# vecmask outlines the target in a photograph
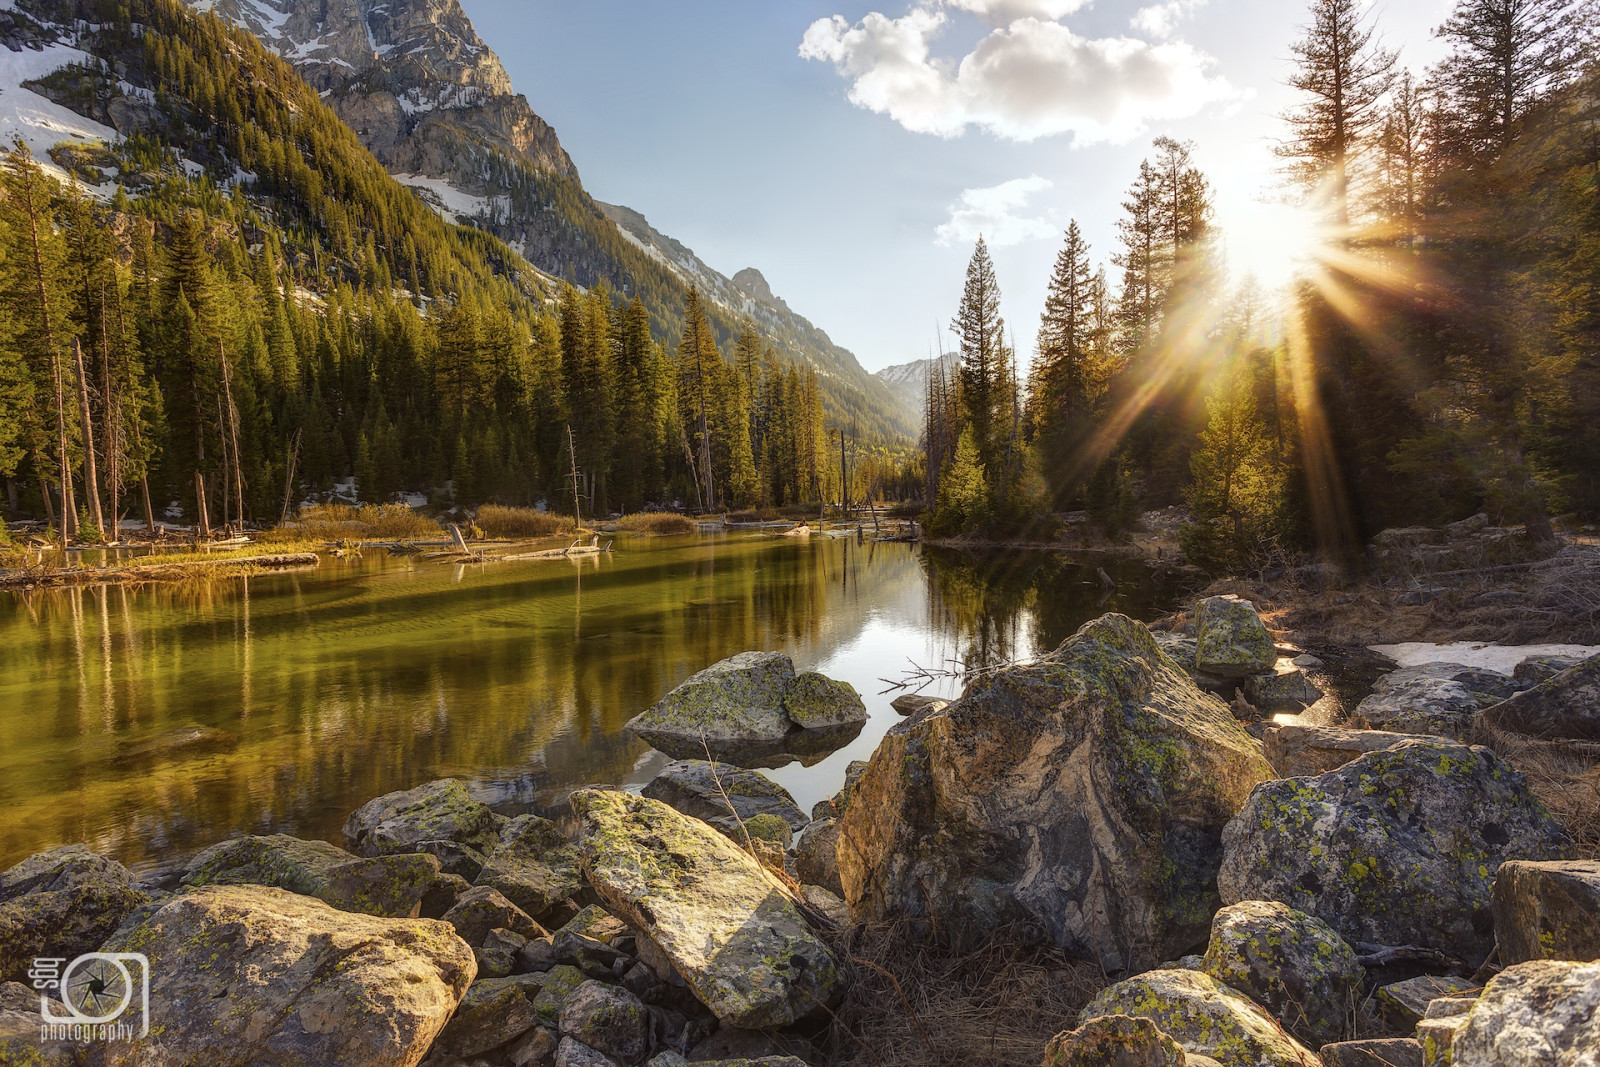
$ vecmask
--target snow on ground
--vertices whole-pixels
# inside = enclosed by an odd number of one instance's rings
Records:
[[[1393,660],[1402,668],[1437,662],[1453,663],[1490,670],[1510,675],[1519,663],[1532,656],[1557,655],[1588,658],[1600,654],[1600,647],[1569,644],[1553,644],[1516,646],[1466,642],[1447,644],[1412,642],[1399,644],[1370,646],[1372,650]]]
[[[396,180],[414,191],[437,212],[448,220],[459,221],[483,217],[489,213],[490,202],[488,198],[472,195],[457,189],[441,179],[412,174],[393,174]]]
[[[57,43],[39,50],[25,49],[15,53],[0,47],[0,146],[9,147],[18,136],[24,141],[35,158],[48,173],[60,180],[68,180],[67,173],[53,163],[48,154],[50,148],[67,141],[113,144],[119,139],[113,129],[79,115],[22,86],[24,82],[40,79],[70,64],[92,61],[88,53]],[[84,187],[109,197],[114,190],[108,185],[100,190]]]

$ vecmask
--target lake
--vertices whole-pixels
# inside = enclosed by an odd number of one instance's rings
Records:
[[[725,534],[678,538],[621,538],[612,554],[598,558],[454,565],[372,551],[355,560],[328,558],[314,571],[136,588],[105,585],[0,595],[0,869],[44,848],[77,841],[136,866],[182,855],[233,834],[279,832],[338,841],[345,815],[375,795],[454,775],[499,811],[557,813],[570,789],[589,784],[638,788],[669,759],[622,732],[624,723],[692,673],[737,651],[773,649],[857,687],[872,717],[859,738],[811,766],[795,763],[767,771],[806,808],[837,790],[849,761],[867,758],[895,721],[888,684],[914,669],[1003,662],[1053,648],[1086,620],[1110,610],[1147,618],[1166,610],[1176,594],[1142,567],[1105,565],[1119,585],[1108,595],[1090,563],[1045,554],[1009,553],[989,560],[913,545]],[[943,677],[923,692],[953,697],[960,684]]]

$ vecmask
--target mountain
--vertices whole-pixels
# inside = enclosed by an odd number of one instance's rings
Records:
[[[746,318],[756,323],[781,356],[814,368],[832,421],[856,425],[868,436],[890,440],[913,435],[918,417],[844,350],[773,294],[759,271],[748,269],[729,279],[628,208],[600,203],[589,196],[555,132],[515,90],[499,58],[480,38],[457,0],[187,0],[193,6],[246,29],[292,65],[395,177],[448,219],[482,229],[506,242],[545,275],[587,288],[600,284],[644,300],[657,335],[670,340],[678,336],[685,289],[698,284],[710,300],[713,329],[725,351]]]
[[[929,376],[938,362],[942,362],[946,375],[951,375],[959,364],[959,354],[949,353],[938,359],[930,358],[887,367],[876,372],[874,376],[896,399],[905,408],[920,415],[924,410],[927,398]]]

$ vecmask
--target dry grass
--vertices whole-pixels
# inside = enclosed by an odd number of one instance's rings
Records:
[[[681,514],[670,512],[644,512],[622,516],[615,524],[619,529],[632,533],[664,535],[675,534],[694,534],[698,528],[693,520]]]
[[[495,538],[539,538],[574,532],[574,523],[570,517],[538,511],[537,509],[485,504],[478,509],[474,522],[487,536]]]
[[[383,540],[428,539],[441,537],[443,532],[438,523],[404,504],[369,505],[319,504],[304,509],[289,523],[259,535],[258,539],[264,543],[279,543],[297,541]]]
[[[1578,859],[1600,860],[1600,744],[1589,742],[1539,740],[1496,729],[1480,722],[1474,741],[1492,748],[1524,775],[1538,798],[1574,839]]]
[[[859,926],[841,935],[835,948],[848,973],[848,993],[836,1013],[829,1040],[833,1053],[829,1062],[840,1067],[990,1067],[1037,1067],[1051,1037],[1075,1026],[1078,1012],[1107,982],[1098,966],[1029,947],[1014,931],[1001,931],[975,948],[943,945],[919,922],[894,922]]]

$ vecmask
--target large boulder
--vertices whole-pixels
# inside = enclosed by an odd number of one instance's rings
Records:
[[[1493,891],[1494,928],[1500,963],[1506,966],[1531,960],[1550,959],[1587,962],[1600,959],[1600,861],[1533,862],[1511,861],[1499,867]]]
[[[1277,660],[1275,643],[1253,604],[1236,596],[1211,596],[1200,601],[1195,610],[1196,668],[1205,674],[1238,679],[1272,672]]]
[[[1188,1059],[1183,1048],[1149,1019],[1126,1015],[1111,1015],[1088,1020],[1076,1029],[1055,1035],[1047,1047],[1041,1067],[1187,1067]]]
[[[161,1062],[264,1067],[334,1063],[409,1067],[419,1062],[450,1017],[476,974],[472,953],[448,925],[432,920],[391,920],[339,911],[315,900],[279,889],[253,886],[211,886],[180,895],[106,943],[105,952],[142,953],[149,959],[151,1028],[149,1040],[135,1049],[109,1045],[108,1065]]]
[[[1260,712],[1281,712],[1298,713],[1322,699],[1325,694],[1313,683],[1303,670],[1294,668],[1273,673],[1250,676],[1246,681],[1244,694],[1247,701]]]
[[[1316,777],[1283,779],[1260,784],[1223,833],[1225,853],[1218,882],[1223,901],[1276,900],[1325,920],[1351,942],[1423,946],[1447,953],[1477,967],[1494,947],[1490,906],[1495,872],[1506,859],[1562,859],[1572,847],[1565,833],[1534,797],[1525,780],[1489,750],[1450,743],[1410,741],[1362,757],[1339,769]]]
[[[1213,1058],[1224,1067],[1308,1067],[1317,1063],[1316,1055],[1296,1041],[1266,1011],[1239,992],[1195,970],[1155,970],[1116,984],[1100,992],[1079,1015],[1080,1025],[1098,1017],[1121,1014],[1150,1019],[1188,1052]]]
[[[1325,726],[1274,723],[1266,725],[1261,738],[1265,757],[1279,777],[1316,776],[1338,768],[1370,752],[1383,750],[1407,740],[1429,741],[1434,739],[1427,735],[1395,733],[1371,730],[1356,730]]]
[[[533,1001],[545,986],[545,976],[537,975],[480,979],[472,984],[439,1038],[438,1046],[463,1057],[476,1056],[505,1044],[534,1029],[541,1019]]]
[[[581,892],[583,885],[576,850],[553,822],[533,815],[523,815],[511,821],[502,831],[499,844],[487,858],[476,878],[476,885],[491,887],[536,919],[545,920],[559,904]]]
[[[630,992],[620,987],[591,980],[582,984],[566,999],[559,1016],[560,1033],[622,1064],[631,1065],[641,1063],[650,1047],[650,1014],[643,1004]]]
[[[390,793],[370,801],[349,816],[342,832],[355,851],[365,856],[423,851],[418,846],[425,842],[450,841],[466,845],[485,854],[492,852],[497,842],[500,820],[486,805],[471,798],[463,782],[456,779],[444,779],[423,784],[412,789]]]
[[[1509,967],[1490,980],[1465,1023],[1455,1034],[1452,1049],[1454,1067],[1593,1067],[1600,1062],[1600,962],[1582,963],[1534,960]]]
[[[1160,649],[1146,627],[1118,614],[1088,623],[1051,655],[974,682],[961,700],[941,711],[919,715],[893,728],[876,751],[838,819],[837,862],[851,912],[858,918],[913,916],[987,928],[1025,920],[1061,949],[1096,956],[1109,971],[1152,966],[1204,943],[1218,902],[1214,887],[1222,826],[1272,770],[1223,702],[1202,692]]]
[[[70,960],[97,949],[130,914],[150,901],[150,895],[135,886],[130,872],[123,865],[91,853],[82,845],[71,845],[33,856],[0,874],[0,982],[25,980],[33,958],[58,957]]]
[[[866,722],[868,717],[864,703],[854,688],[847,682],[830,678],[817,672],[804,672],[796,675],[784,698],[784,707],[790,718],[801,729],[826,729],[842,727]]]
[[[1353,1016],[1366,974],[1351,946],[1331,927],[1319,919],[1276,902],[1250,901],[1224,907],[1213,920],[1211,939],[1201,969],[1222,984],[1243,992],[1278,1018],[1296,1038],[1317,1048],[1347,1035],[1347,1020]]]
[[[352,853],[324,841],[300,839],[285,835],[242,836],[226,840],[197,853],[187,865],[182,881],[184,885],[195,887],[219,884],[250,884],[274,887],[309,896],[318,896],[326,889],[328,871],[357,859]]]
[[[77,1067],[81,1062],[76,1044],[68,1041],[45,1040],[45,1022],[40,1013],[41,994],[29,986],[16,982],[0,983],[0,1063],[13,1067]],[[56,1014],[65,1014],[65,1009],[59,1009]]]
[[[582,819],[580,854],[587,879],[605,904],[646,936],[663,952],[696,996],[726,1025],[753,1028],[782,1028],[828,1005],[840,991],[841,977],[831,950],[812,932],[787,893],[756,860],[713,829],[649,798],[592,789],[573,793],[572,804]]]
[[[643,795],[664,802],[680,812],[705,822],[738,841],[743,841],[742,824],[759,815],[770,814],[780,817],[794,833],[801,831],[810,821],[788,791],[756,771],[704,760],[680,760],[667,764],[642,790]]]
[[[1484,711],[1482,720],[1498,729],[1537,737],[1600,740],[1600,655],[1560,673],[1528,690],[1516,694]]]
[[[1386,674],[1374,684],[1373,692],[1359,703],[1352,713],[1352,724],[1367,729],[1428,735],[1458,740],[1471,739],[1481,712],[1521,688],[1512,678],[1487,669],[1440,662],[1409,667]]]
[[[327,903],[342,910],[389,918],[417,917],[423,899],[441,874],[440,862],[434,855],[415,853],[356,859],[328,870],[324,887],[317,895]]]
[[[720,661],[691,676],[649,709],[629,721],[627,728],[649,741],[652,736],[671,737],[691,741],[780,742],[794,725],[784,707],[784,700],[796,674],[789,656],[775,652],[745,652]]]

